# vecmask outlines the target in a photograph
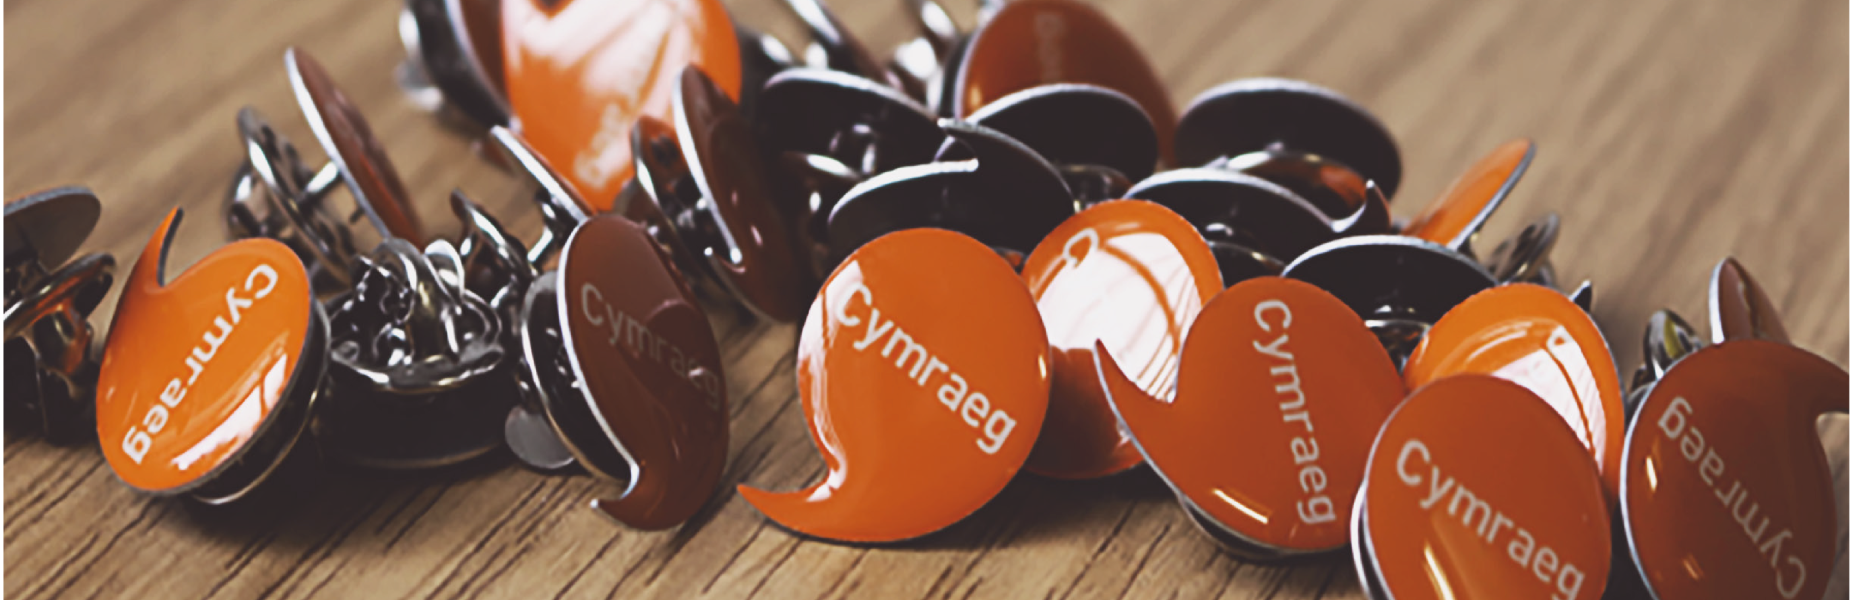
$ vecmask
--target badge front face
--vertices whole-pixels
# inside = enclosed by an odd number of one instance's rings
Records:
[[[812,305],[798,341],[798,384],[811,435],[828,469],[823,480],[803,490],[778,493],[740,486],[740,494],[768,517],[790,529],[821,538],[853,542],[890,542],[919,537],[949,526],[980,508],[1009,482],[1025,462],[1042,427],[1049,386],[1047,338],[1032,298],[1018,276],[993,250],[968,236],[939,229],[908,229],[883,236],[857,249],[835,270]]]
[[[1375,431],[1405,393],[1386,351],[1354,312],[1330,294],[1302,281],[1263,276],[1236,284],[1214,298],[1195,321],[1181,354],[1179,384],[1173,402],[1142,395],[1111,362],[1115,354],[1100,354],[1110,401],[1153,466],[1181,497],[1241,540],[1286,554],[1331,550],[1347,543],[1351,508]]]
[[[627,467],[629,472],[603,473],[629,482],[620,499],[597,502],[596,507],[622,522],[641,529],[661,529],[683,522],[707,502],[723,469],[728,449],[728,405],[719,351],[706,318],[687,287],[640,226],[612,214],[588,220],[573,232],[562,253],[557,301],[570,363],[580,378],[590,413],[628,465],[584,463],[588,468],[605,471]]]
[[[218,249],[163,285],[165,253],[181,217],[176,208],[153,235],[126,280],[100,369],[96,399],[98,436],[105,458],[119,477],[133,488],[161,495],[189,491],[237,460],[255,436],[275,420],[269,418],[292,385],[316,383],[291,381],[307,350],[314,301],[305,269],[289,247],[270,239],[246,239]]]
[[[1102,341],[1139,389],[1166,402],[1174,398],[1175,371],[1186,332],[1201,309],[1222,287],[1213,253],[1190,223],[1164,207],[1141,200],[1110,201],[1090,207],[1061,224],[1028,256],[1021,273],[1036,301],[1052,347],[1052,388],[1045,425],[1027,467],[1030,471],[1058,478],[1092,478],[1134,467],[1143,460],[1107,404],[1094,361],[1094,343]]]
[[[1741,598],[1821,598],[1829,581],[1837,551],[1836,503],[1831,470],[1815,430],[1819,415],[1850,409],[1850,377],[1832,363],[1802,350],[1774,342],[1750,339],[1725,342],[1696,352],[1676,363],[1653,388],[1636,413],[1626,440],[1620,507],[1633,558],[1657,598],[1704,599]]]
[[[520,133],[600,211],[610,210],[621,187],[633,174],[629,129],[640,115],[669,120],[673,95],[685,65],[697,65],[731,97],[738,98],[742,73],[738,43],[729,15],[719,0],[510,0],[502,3],[502,27],[508,98]]]
[[[1363,487],[1356,546],[1364,573],[1396,600],[1441,600],[1453,598],[1595,599],[1605,590],[1611,557],[1610,524],[1598,471],[1577,440],[1546,404],[1522,386],[1486,375],[1463,374],[1445,378],[1414,392],[1388,420],[1373,446]]]
[[[1520,384],[1547,402],[1576,435],[1599,466],[1611,492],[1617,489],[1620,451],[1624,425],[1623,396],[1611,352],[1596,324],[1585,312],[1560,292],[1534,284],[1507,284],[1477,293],[1450,310],[1430,329],[1405,364],[1404,375],[1409,389],[1416,389],[1438,379],[1460,373],[1486,373]]]

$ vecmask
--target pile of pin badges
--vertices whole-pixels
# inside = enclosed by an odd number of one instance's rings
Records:
[[[245,497],[302,447],[333,463],[375,469],[430,469],[480,459],[504,449],[540,472],[582,470],[623,487],[595,509],[639,529],[678,526],[712,500],[728,457],[728,396],[706,305],[733,303],[769,321],[799,322],[797,388],[827,475],[800,492],[739,491],[768,518],[806,535],[851,542],[897,542],[940,531],[981,508],[1022,470],[1065,480],[1104,477],[1148,463],[1203,532],[1243,558],[1278,561],[1351,552],[1365,589],[1374,597],[1596,595],[1610,580],[1668,598],[1816,595],[1833,556],[1829,474],[1811,431],[1818,414],[1846,410],[1844,370],[1790,346],[1764,292],[1731,260],[1718,267],[1710,296],[1715,345],[1705,348],[1675,314],[1654,316],[1628,405],[1607,341],[1589,314],[1591,285],[1560,291],[1548,259],[1560,222],[1550,214],[1480,257],[1477,234],[1528,168],[1536,149],[1525,139],[1498,145],[1417,216],[1395,219],[1389,206],[1403,176],[1395,139],[1375,117],[1334,91],[1296,80],[1244,78],[1210,89],[1178,112],[1140,51],[1101,12],[1078,0],[985,3],[977,26],[965,33],[932,1],[910,4],[922,34],[881,63],[817,0],[788,1],[813,38],[801,65],[774,40],[741,26],[714,0],[673,0],[673,19],[640,19],[657,1],[408,0],[400,25],[410,55],[398,75],[420,104],[444,111],[530,189],[545,228],[529,246],[458,190],[450,202],[464,229],[460,240],[427,239],[405,188],[364,118],[312,57],[291,49],[286,73],[328,163],[315,169],[252,108],[237,115],[245,157],[225,207],[234,242],[169,278],[164,256],[182,215],[171,212],[130,272],[98,367],[85,318],[109,286],[113,261],[101,254],[66,262],[98,216],[94,197],[59,189],[8,203],[8,370],[35,387],[7,403],[54,436],[80,421],[94,380],[97,435],[112,469],[134,489],[219,504]],[[1689,571],[1688,559],[1756,568]]]

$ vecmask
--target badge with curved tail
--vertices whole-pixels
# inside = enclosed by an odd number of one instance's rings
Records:
[[[1109,401],[1152,466],[1175,491],[1200,526],[1234,552],[1255,559],[1274,559],[1333,550],[1347,543],[1347,521],[1374,434],[1406,392],[1387,353],[1354,312],[1340,300],[1306,282],[1263,276],[1234,285],[1215,297],[1196,319],[1183,346],[1174,402],[1165,402],[1144,394],[1121,370],[1102,342],[1095,349]]]
[[[1174,397],[1175,369],[1186,332],[1203,306],[1223,288],[1212,249],[1188,221],[1160,205],[1144,201],[1124,200],[1098,204],[1061,223],[1025,260],[1022,275],[1035,298],[1052,347],[1052,386],[1046,422],[1027,467],[1036,474],[1069,479],[1100,477],[1127,470],[1143,460],[1107,403],[1093,357],[1094,342],[1101,342],[1134,374],[1133,381],[1142,390],[1167,401]]]
[[[790,529],[824,539],[865,543],[892,542],[923,536],[952,525],[988,503],[1021,469],[1042,427],[1050,384],[1047,336],[1028,290],[1007,263],[987,246],[962,234],[936,229],[908,229],[883,236],[854,251],[834,272],[811,307],[799,338],[797,375],[810,432],[828,470],[823,480],[797,492],[770,492],[742,485],[739,493],[769,518]]]

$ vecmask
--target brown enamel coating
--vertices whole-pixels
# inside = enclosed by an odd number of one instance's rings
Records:
[[[1802,350],[1769,340],[1734,340],[1701,350],[1676,363],[1654,387],[1635,415],[1627,439],[1620,496],[1625,533],[1640,573],[1659,599],[1692,600],[1747,598],[1821,598],[1830,577],[1837,548],[1836,503],[1829,464],[1817,437],[1816,424],[1820,414],[1850,410],[1850,376],[1830,362]]]
[[[285,55],[298,101],[316,134],[329,154],[329,159],[338,166],[361,207],[380,221],[388,231],[381,232],[421,246],[425,243],[420,223],[411,204],[408,192],[362,114],[335,84],[318,62],[301,49],[291,47]]]
[[[959,71],[954,99],[956,116],[966,117],[991,101],[1037,85],[1055,83],[1087,83],[1116,90],[1136,100],[1152,119],[1164,164],[1174,164],[1172,144],[1177,118],[1167,90],[1132,39],[1096,8],[1079,0],[1018,0],[1005,4],[974,34]]]
[[[630,474],[609,474],[629,480],[629,489],[618,499],[594,501],[593,506],[619,521],[641,529],[659,529],[678,525],[703,506],[712,493],[725,463],[728,446],[727,398],[718,348],[706,318],[683,281],[639,225],[611,214],[588,220],[573,233],[562,252],[557,300],[571,363],[599,425],[629,462]]]
[[[810,286],[801,257],[807,256],[807,242],[792,239],[801,232],[801,216],[781,214],[775,205],[751,128],[723,90],[696,67],[685,68],[675,98],[675,127],[684,159],[703,195],[711,201],[712,213],[728,243],[714,246],[713,268],[723,272],[725,283],[773,320],[789,322],[800,319],[807,311]],[[728,245],[739,253],[735,256],[724,255]]]
[[[1711,279],[1710,289],[1711,337],[1717,343],[1732,339],[1763,339],[1790,344],[1790,339],[1777,312],[1776,305],[1761,287],[1734,258],[1727,258],[1717,264]]]

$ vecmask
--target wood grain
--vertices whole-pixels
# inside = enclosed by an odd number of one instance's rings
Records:
[[[1325,0],[1109,0],[1099,4],[1140,42],[1180,102],[1228,78],[1263,75],[1303,78],[1340,90],[1374,110],[1399,138],[1408,170],[1396,209],[1414,211],[1480,153],[1513,136],[1539,142],[1539,160],[1488,230],[1493,241],[1549,210],[1562,214],[1565,235],[1554,260],[1563,279],[1596,282],[1596,316],[1613,341],[1623,373],[1637,364],[1643,321],[1660,306],[1699,317],[1710,267],[1726,254],[1738,257],[1768,286],[1798,344],[1842,364],[1850,355],[1850,237],[1845,5],[1841,2]],[[4,449],[5,591],[11,597],[877,597],[1100,597],[1359,598],[1351,565],[1342,557],[1290,567],[1245,563],[1220,551],[1189,524],[1163,487],[1147,471],[1081,484],[1022,477],[974,517],[928,539],[895,547],[863,548],[804,539],[771,525],[727,487],[693,523],[672,532],[644,533],[611,526],[584,507],[613,488],[586,477],[547,477],[500,463],[461,471],[411,476],[323,471],[311,464],[292,465],[294,478],[244,506],[220,511],[137,495],[116,480],[93,447],[61,447],[9,436]],[[240,106],[258,106],[309,155],[318,154],[289,94],[281,53],[290,44],[312,50],[370,118],[432,225],[453,234],[444,195],[460,186],[531,239],[538,225],[509,177],[474,156],[467,140],[413,108],[394,86],[390,68],[401,58],[393,0],[168,0],[5,0],[5,196],[72,182],[97,189],[107,208],[88,246],[130,265],[164,211],[179,205],[190,212],[171,264],[187,265],[223,242],[222,203],[238,154],[233,116]],[[792,490],[817,478],[822,466],[806,434],[792,376],[795,327],[753,323],[715,306],[735,416],[729,482]],[[835,2],[848,25],[883,51],[909,33],[896,1]],[[737,1],[736,18],[797,42],[795,20],[768,0]],[[1822,426],[1844,496],[1845,427],[1841,418]],[[1845,594],[1842,533],[1831,597]],[[950,5],[967,25],[974,2],[953,0]]]

